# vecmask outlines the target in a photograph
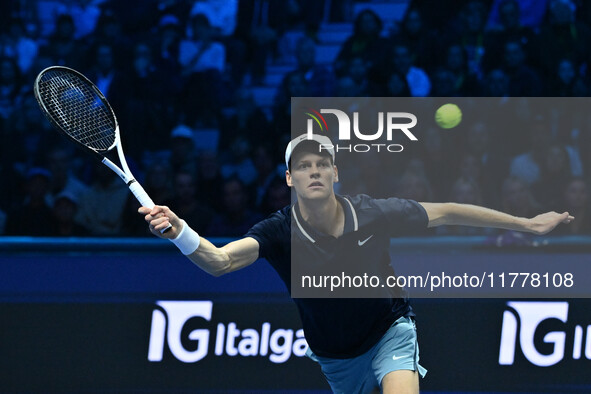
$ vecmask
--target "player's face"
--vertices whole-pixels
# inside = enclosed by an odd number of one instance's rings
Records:
[[[292,161],[291,170],[286,172],[286,178],[288,186],[295,188],[298,199],[322,199],[330,197],[334,194],[333,184],[338,181],[338,172],[336,166],[333,165],[329,157],[313,153],[304,152],[293,156]]]

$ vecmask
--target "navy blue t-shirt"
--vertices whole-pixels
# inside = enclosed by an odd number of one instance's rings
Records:
[[[277,272],[287,287],[291,291],[291,278],[292,248],[298,252],[294,254],[298,260],[338,262],[343,255],[359,256],[359,266],[390,266],[389,243],[391,237],[414,235],[427,227],[428,217],[423,207],[415,201],[395,198],[383,199],[374,199],[366,195],[336,197],[344,209],[345,217],[344,234],[337,238],[318,232],[302,219],[297,205],[285,207],[252,227],[246,235],[259,241],[259,257],[265,258]],[[301,318],[306,339],[313,352],[319,356],[337,358],[352,358],[364,353],[377,343],[395,320],[402,316],[414,315],[407,299],[402,292],[396,296],[380,298],[294,298]]]

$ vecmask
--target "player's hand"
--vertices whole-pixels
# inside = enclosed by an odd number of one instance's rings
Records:
[[[530,232],[538,235],[542,235],[547,233],[551,231],[557,226],[562,223],[567,224],[574,220],[574,217],[567,212],[562,213],[550,212],[546,212],[548,213],[541,214],[529,220],[528,228]]]
[[[184,222],[169,208],[165,206],[160,206],[156,205],[152,210],[146,207],[139,207],[138,212],[144,216],[144,218],[149,225],[151,233],[161,238],[170,239],[176,238],[181,230]],[[162,235],[159,230],[165,229],[169,224],[173,227]]]

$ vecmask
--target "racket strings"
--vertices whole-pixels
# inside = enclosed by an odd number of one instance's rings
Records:
[[[116,122],[111,110],[103,101],[91,85],[74,74],[60,71],[48,71],[39,82],[39,95],[53,121],[68,135],[80,143],[97,151],[106,151],[113,147],[115,140]]]

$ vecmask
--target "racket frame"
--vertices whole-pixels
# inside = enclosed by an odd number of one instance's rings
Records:
[[[114,111],[107,99],[96,85],[85,76],[76,70],[62,66],[50,66],[41,71],[35,79],[34,88],[34,95],[45,116],[53,126],[79,147],[86,151],[94,154],[96,158],[118,175],[126,184],[142,206],[152,209],[155,205],[143,188],[135,179],[127,163],[123,150],[118,121]],[[43,99],[39,90],[40,81],[44,74],[51,71],[59,71],[71,73],[86,83],[93,91],[107,108],[112,116],[115,126],[114,134],[115,134],[114,142],[106,149],[102,150],[98,150],[79,141],[66,132],[59,123],[54,120]],[[116,148],[117,154],[121,167],[118,166],[105,155]],[[163,233],[171,229],[171,224],[160,232]]]

